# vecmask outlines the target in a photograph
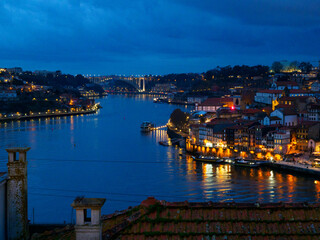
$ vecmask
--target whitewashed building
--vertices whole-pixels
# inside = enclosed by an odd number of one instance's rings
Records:
[[[272,112],[271,111],[270,117],[277,117],[282,120],[281,121],[280,124],[282,124],[284,126],[296,126],[298,123],[298,116],[296,112],[293,109],[289,108],[279,108]]]
[[[285,154],[287,153],[290,142],[290,130],[288,129],[281,129],[274,133],[274,152],[277,153],[281,154]]]

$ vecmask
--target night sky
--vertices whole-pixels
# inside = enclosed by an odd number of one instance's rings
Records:
[[[60,69],[65,73],[78,74],[159,74],[189,72],[202,72],[217,66],[244,64],[252,65],[261,64],[269,65],[276,60],[284,60],[313,61],[320,60],[320,0],[111,0],[96,1],[92,0],[73,1],[59,0],[0,0],[0,67],[9,67],[20,66],[27,70],[43,69],[52,70]]]

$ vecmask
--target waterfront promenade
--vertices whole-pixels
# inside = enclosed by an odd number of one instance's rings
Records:
[[[303,164],[295,162],[290,162],[281,161],[277,162],[269,162],[267,165],[270,167],[285,170],[289,171],[293,171],[299,173],[307,174],[320,177],[320,168],[316,167],[314,167],[311,165],[307,164]]]
[[[97,112],[97,108],[96,107],[89,110],[84,110],[69,112],[63,112],[45,113],[47,112],[33,113],[32,115],[18,116],[4,117],[0,117],[0,122],[16,121],[23,120],[28,120],[42,118],[59,117],[76,115],[89,114],[93,114]]]

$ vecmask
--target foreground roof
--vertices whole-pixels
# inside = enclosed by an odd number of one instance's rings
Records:
[[[178,202],[171,202],[159,201],[150,197],[139,206],[123,212],[103,217],[103,239],[124,239],[128,240],[161,239],[195,239],[234,240],[238,239],[247,240],[260,240],[279,239],[283,240],[290,239],[295,240],[320,239],[320,204],[294,203],[267,203],[263,204],[257,203],[218,203],[208,202],[204,203]],[[59,239],[74,239],[73,228],[69,228],[65,235],[59,235]],[[40,239],[56,239],[47,233],[46,238]]]

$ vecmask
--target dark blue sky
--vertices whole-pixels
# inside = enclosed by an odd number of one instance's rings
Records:
[[[29,70],[42,69],[54,70],[61,69],[64,73],[101,74],[162,74],[174,72],[202,72],[218,66],[241,64],[270,64],[275,60],[290,60],[309,61],[320,60],[320,0],[125,0],[81,0],[1,0],[0,5],[0,67],[20,66]]]

